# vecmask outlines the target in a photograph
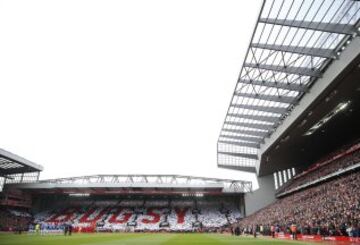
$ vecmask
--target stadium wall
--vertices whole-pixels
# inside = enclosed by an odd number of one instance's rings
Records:
[[[259,177],[257,178],[259,187],[257,190],[250,192],[245,194],[244,198],[245,204],[245,214],[246,216],[250,215],[259,210],[272,203],[276,200],[275,195],[276,193],[274,179],[273,175],[266,175],[268,176]]]

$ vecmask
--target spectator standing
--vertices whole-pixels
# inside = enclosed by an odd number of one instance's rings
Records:
[[[293,223],[290,228],[292,234],[292,238],[293,240],[297,240],[297,227],[295,223]]]
[[[273,225],[271,225],[270,229],[272,238],[275,238],[275,226]]]

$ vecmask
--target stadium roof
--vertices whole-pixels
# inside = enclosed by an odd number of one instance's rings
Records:
[[[19,184],[12,185],[17,188],[28,189],[38,191],[43,191],[46,193],[62,191],[63,193],[72,192],[94,192],[98,194],[145,193],[150,189],[159,190],[167,190],[169,193],[178,190],[189,192],[196,191],[210,192],[216,190],[221,193],[240,193],[252,191],[252,182],[248,181],[244,181],[225,179],[208,178],[177,175],[95,175],[91,176],[85,176],[66,178],[43,180],[35,183]]]
[[[43,167],[19,156],[9,152],[2,149],[0,149],[0,176],[4,176],[12,174],[23,173],[34,172],[38,172],[43,170]]]
[[[218,166],[256,172],[256,164],[259,160],[259,151],[266,138],[270,137],[290,114],[313,85],[317,83],[332,62],[338,59],[344,49],[359,33],[360,2],[349,0],[324,0],[320,1],[310,0],[270,0],[264,1],[235,89],[218,141]]]

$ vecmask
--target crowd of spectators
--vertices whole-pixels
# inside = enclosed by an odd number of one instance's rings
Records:
[[[360,171],[353,171],[353,172],[336,178],[317,186],[310,187],[301,191],[293,193],[281,199],[242,220],[239,224],[246,232],[251,232],[255,229],[264,233],[270,234],[271,226],[276,226],[279,231],[289,232],[291,225],[295,224],[299,233],[308,235],[339,236],[347,236],[360,237],[359,227],[360,223]]]
[[[75,231],[80,230],[84,231],[93,229],[99,231],[179,231],[188,232],[195,231],[199,229],[218,229],[227,227],[236,222],[242,217],[240,211],[233,201],[227,200],[173,200],[162,199],[140,200],[133,200],[129,199],[115,202],[98,201],[94,202],[87,206],[77,204],[77,206],[62,206],[51,211],[42,212],[35,215],[34,223],[40,223],[42,228],[49,229],[61,229],[63,223],[71,222]]]
[[[287,183],[278,190],[278,194],[279,193],[287,191],[290,191],[297,187],[311,182],[335,172],[346,168],[355,164],[360,163],[360,143],[345,147],[331,154],[324,159],[316,163],[311,166],[305,171],[299,175],[295,176],[293,180]]]
[[[32,219],[32,216],[26,211],[22,210],[18,210],[7,208],[1,208],[0,211],[0,231],[8,231],[21,232],[28,229],[28,227]]]

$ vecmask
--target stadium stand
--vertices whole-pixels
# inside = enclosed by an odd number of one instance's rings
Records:
[[[296,224],[299,233],[307,235],[338,236],[345,236],[360,237],[360,226],[360,173],[359,169],[360,155],[359,145],[358,143],[350,147],[346,147],[334,153],[324,161],[314,164],[307,170],[295,177],[289,184],[279,190],[278,195],[279,199],[270,205],[247,217],[239,223],[245,231],[249,232],[255,227],[264,234],[270,234],[270,226],[277,226],[279,230],[286,233],[290,233],[290,225]]]
[[[325,159],[313,164],[307,169],[303,172],[295,176],[294,176],[293,180],[288,182],[280,188],[279,187],[278,194],[285,194],[298,189],[302,186],[305,186],[313,182],[326,179],[330,177],[335,173],[335,174],[339,171],[345,172],[348,170],[352,170],[356,167],[358,167],[357,164],[360,163],[360,142],[352,145],[343,147],[335,152],[328,155]]]
[[[10,196],[18,200],[4,203],[4,207],[12,207],[12,211],[23,209],[29,213],[24,222],[26,229],[35,233],[37,225],[40,225],[40,231],[46,233],[62,233],[65,227],[71,225],[75,232],[131,232],[149,231],[153,232],[164,231],[175,232],[214,231],[227,228],[244,216],[242,197],[245,191],[251,190],[252,183],[248,181],[231,180],[175,175],[96,175],[69,178],[45,180],[32,183],[7,183],[2,194],[7,201]],[[18,230],[19,224],[7,222],[6,230]],[[10,212],[6,212],[8,216],[12,217]]]
[[[31,195],[18,190],[14,190],[7,192],[2,191],[4,186],[11,183],[33,183],[38,181],[40,173],[43,169],[43,167],[8,151],[0,149],[0,231],[16,231],[20,232],[28,229],[28,224],[32,221],[32,217],[29,211],[32,204],[31,199]]]
[[[94,201],[88,206],[89,202],[79,203],[66,205],[65,203],[61,204],[61,208],[45,211],[35,214],[32,223],[40,223],[44,230],[61,230],[64,224],[71,222],[76,231],[158,231],[193,231],[199,228],[205,229],[211,229],[227,227],[238,221],[241,216],[240,212],[232,202],[214,201],[208,201],[176,200],[172,201],[168,200],[123,200],[121,201]]]
[[[0,231],[14,231],[18,230],[24,231],[28,229],[28,226],[32,220],[32,217],[30,213],[25,210],[19,209],[15,209],[1,208],[0,211]]]

